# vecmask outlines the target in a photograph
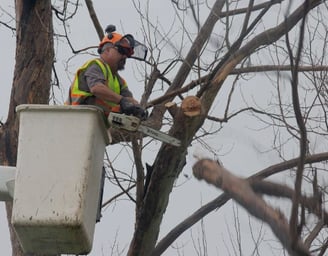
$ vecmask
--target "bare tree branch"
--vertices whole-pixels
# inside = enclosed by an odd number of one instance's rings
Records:
[[[309,249],[312,243],[317,236],[320,232],[324,226],[324,221],[320,220],[316,225],[309,235],[307,237],[304,242],[305,246]]]
[[[299,127],[300,139],[300,159],[299,163],[297,167],[295,183],[295,191],[292,202],[293,202],[291,214],[290,219],[290,227],[289,225],[292,241],[292,246],[297,243],[298,239],[298,234],[297,230],[298,224],[298,209],[301,192],[305,158],[307,151],[307,133],[303,117],[299,100],[298,85],[298,68],[300,61],[304,40],[305,21],[306,21],[307,14],[310,10],[309,1],[305,0],[304,5],[304,12],[301,24],[298,47],[296,56],[294,64],[294,58],[288,38],[288,30],[286,34],[287,48],[289,53],[292,70],[292,82],[291,80],[292,92],[293,106],[298,127]]]
[[[198,86],[202,86],[209,81],[210,75],[206,75],[196,80],[192,81],[183,87],[159,97],[147,103],[147,108],[163,103],[171,98],[181,94],[185,93]],[[236,68],[231,71],[229,75],[233,75],[250,73],[265,72],[274,72],[287,71],[291,71],[291,65],[283,65],[279,66],[275,65],[262,65],[260,66],[256,66]],[[328,71],[328,66],[299,66],[298,72],[313,72]]]
[[[267,8],[267,7],[272,5],[274,4],[278,4],[282,2],[284,0],[271,0],[273,1],[269,1],[256,5],[254,5],[251,9],[251,11],[256,11]],[[232,16],[240,14],[242,14],[246,13],[249,9],[250,8],[239,8],[241,9],[230,10],[232,11],[222,12],[220,13],[220,17]]]
[[[306,255],[311,255],[305,247],[301,240],[297,239],[297,243],[293,244],[293,237],[290,236],[288,224],[287,220],[283,214],[278,210],[273,208],[264,202],[265,201],[253,191],[248,181],[237,177],[232,174],[222,166],[212,160],[204,159],[197,162],[193,167],[193,173],[196,178],[201,180],[203,179],[207,182],[223,190],[231,196],[231,197],[245,208],[253,215],[269,224],[272,230],[277,237],[290,254],[295,256]]]
[[[167,235],[160,240],[153,251],[152,256],[161,255],[181,234],[196,223],[203,218],[212,211],[221,207],[228,201],[232,198],[226,193],[223,194],[206,204],[196,211],[170,231]],[[290,160],[282,162],[264,169],[249,177],[248,179],[251,183],[252,180],[263,179],[291,168],[297,166],[299,159],[295,158]],[[308,156],[307,156],[305,160],[307,164],[324,161],[328,161],[328,152],[324,153]]]
[[[100,24],[100,23],[97,17],[96,13],[94,9],[92,0],[85,0],[90,16],[91,19],[97,32],[100,41],[104,36],[104,30]]]

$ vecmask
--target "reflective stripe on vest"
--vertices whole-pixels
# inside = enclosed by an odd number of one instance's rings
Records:
[[[120,81],[117,76],[113,77],[112,73],[109,66],[105,64],[99,59],[95,59],[87,62],[78,70],[75,76],[74,81],[70,89],[70,93],[68,101],[66,104],[71,105],[77,105],[86,104],[85,102],[88,97],[92,97],[93,95],[92,93],[85,91],[79,89],[79,77],[81,73],[85,72],[87,68],[93,64],[97,64],[101,69],[107,83],[107,86],[113,91],[118,94],[120,94],[121,88]],[[94,106],[95,105],[103,109],[106,115],[108,115],[110,111],[115,111],[115,112],[119,111],[119,105],[109,101],[98,99],[100,98],[95,98]],[[124,84],[122,84],[123,87],[127,86],[122,78]]]

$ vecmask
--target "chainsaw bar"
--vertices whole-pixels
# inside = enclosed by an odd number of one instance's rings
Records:
[[[151,137],[166,143],[179,147],[181,144],[181,142],[177,139],[165,133],[154,129],[143,125],[140,125],[137,130]]]
[[[175,146],[180,146],[181,144],[180,140],[177,139],[163,132],[154,129],[144,125],[142,125],[140,119],[134,116],[111,112],[108,117],[108,119],[110,126],[114,128],[118,128],[133,132],[138,131],[143,133],[153,138],[169,144]]]

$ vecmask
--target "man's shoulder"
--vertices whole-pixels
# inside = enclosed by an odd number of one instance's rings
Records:
[[[100,61],[102,60],[97,59],[93,59],[86,62],[86,70],[88,71],[99,72],[103,73],[102,71],[106,68],[102,62]]]
[[[97,58],[89,60],[83,65],[90,67],[92,66],[94,67],[105,68],[106,65],[105,65],[101,59]]]
[[[98,59],[93,59],[95,60],[91,60],[85,64],[87,64],[87,66],[85,70],[84,75],[87,77],[93,77],[101,79],[105,79],[103,78],[107,76],[105,74],[107,74],[106,69],[104,74],[104,70],[103,68],[102,68],[97,60]]]

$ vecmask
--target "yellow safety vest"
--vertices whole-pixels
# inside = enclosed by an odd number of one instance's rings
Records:
[[[103,63],[100,59],[94,59],[87,62],[77,71],[72,85],[70,88],[69,96],[64,105],[83,105],[87,104],[86,101],[88,97],[94,97],[92,93],[85,91],[79,89],[80,75],[85,72],[88,67],[93,64],[97,64],[101,69],[107,82],[107,86],[113,91],[118,94],[120,94],[122,88],[127,87],[126,83],[121,77],[117,76],[114,77],[108,64]],[[100,99],[95,97],[93,105],[97,106],[103,109],[105,115],[108,116],[111,111],[115,112],[119,112],[119,105],[112,102]]]

